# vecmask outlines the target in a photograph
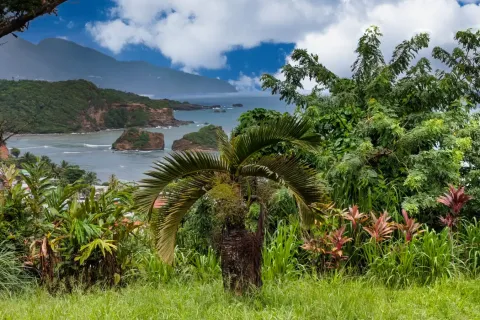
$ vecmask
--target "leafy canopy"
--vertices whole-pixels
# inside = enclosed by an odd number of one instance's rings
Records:
[[[431,57],[444,66],[434,71],[432,58],[418,57],[420,51],[425,51],[429,45],[429,34],[420,33],[396,46],[390,61],[386,59],[380,49],[382,35],[377,27],[370,27],[359,40],[356,52],[357,58],[351,66],[352,76],[344,79],[330,71],[319,61],[319,57],[304,50],[295,50],[292,56],[293,63],[283,67],[284,82],[269,75],[263,75],[263,89],[271,89],[273,94],[280,94],[283,99],[298,106],[297,111],[313,121],[315,130],[321,137],[321,151],[317,153],[314,162],[330,186],[333,200],[343,207],[358,203],[363,211],[387,209],[391,212],[399,213],[401,207],[412,213],[422,212],[426,215],[437,207],[436,198],[444,190],[448,183],[467,184],[478,189],[479,164],[479,116],[473,111],[480,102],[480,31],[467,30],[458,32],[455,36],[457,46],[451,52],[439,47],[433,49]],[[304,95],[299,92],[305,79],[313,80],[316,84],[310,94]],[[322,94],[322,90],[328,90],[329,94]]]

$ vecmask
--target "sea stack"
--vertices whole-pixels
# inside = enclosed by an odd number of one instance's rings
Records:
[[[112,149],[120,151],[133,150],[145,151],[158,150],[164,150],[165,145],[164,140],[164,133],[155,133],[142,130],[134,128],[131,128],[124,131],[120,137],[112,144]]]

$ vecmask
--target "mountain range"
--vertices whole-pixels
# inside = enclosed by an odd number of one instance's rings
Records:
[[[84,79],[92,82],[101,88],[108,88],[161,98],[177,95],[223,93],[236,92],[235,88],[227,82],[222,80],[209,78],[183,72],[169,68],[156,66],[142,61],[119,61],[112,57],[95,50],[64,39],[54,38],[45,39],[38,43],[34,44],[23,39],[9,36],[3,38],[0,47],[0,79],[59,81],[63,80]]]

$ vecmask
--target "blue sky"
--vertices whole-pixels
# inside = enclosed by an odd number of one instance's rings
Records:
[[[396,44],[420,31],[427,31],[432,35],[432,45],[452,46],[453,32],[470,27],[480,27],[480,8],[478,0],[466,0],[461,3],[453,0],[241,0],[71,0],[59,7],[58,16],[45,16],[34,21],[22,37],[35,43],[45,38],[63,37],[85,46],[91,47],[121,60],[143,60],[159,66],[165,66],[229,81],[242,90],[258,89],[258,77],[263,73],[277,73],[295,47],[304,48],[319,55],[323,63],[335,72],[346,75],[353,60],[356,41],[366,27],[374,24],[379,26],[384,34],[384,50],[388,54]]]
[[[123,51],[116,54],[96,43],[85,27],[86,23],[93,21],[104,20],[109,17],[108,11],[113,5],[112,1],[106,0],[72,0],[59,7],[58,16],[43,16],[32,22],[29,29],[20,36],[31,42],[38,43],[41,39],[60,37],[73,41],[84,46],[90,47],[121,60],[142,60],[159,66],[172,67],[176,69],[183,69],[178,65],[172,65],[171,60],[163,55],[158,49],[150,48],[145,45],[137,45],[128,47]],[[251,49],[244,49],[240,48],[226,53],[228,63],[225,68],[217,69],[209,69],[201,68],[195,71],[204,76],[226,80],[238,78],[241,73],[250,76],[257,76],[263,73],[275,73],[285,62],[285,58],[294,48],[294,43],[263,43]]]

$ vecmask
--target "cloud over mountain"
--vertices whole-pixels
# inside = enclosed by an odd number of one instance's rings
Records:
[[[110,12],[110,19],[106,21],[95,21],[87,24],[87,30],[99,44],[116,53],[120,52],[130,45],[142,44],[159,51],[185,70],[216,69],[227,67],[228,63],[225,53],[240,47],[245,48],[252,48],[264,42],[295,43],[297,48],[304,48],[319,55],[321,61],[334,71],[342,75],[347,75],[349,71],[348,67],[354,59],[353,51],[358,38],[369,25],[378,25],[384,34],[383,45],[386,52],[390,53],[396,44],[418,32],[430,32],[432,39],[432,45],[448,46],[452,44],[455,31],[472,27],[479,27],[480,8],[477,1],[467,0],[459,2],[452,0],[331,0],[324,1],[312,0],[248,0],[236,1],[214,0],[169,0],[165,1],[149,0],[114,0],[115,5]],[[239,86],[249,81],[255,82],[255,76],[248,80],[246,75],[240,75]]]

